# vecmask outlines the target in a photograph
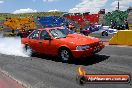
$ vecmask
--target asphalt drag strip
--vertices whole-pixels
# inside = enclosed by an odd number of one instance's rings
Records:
[[[130,47],[122,47],[110,46],[106,46],[102,51],[94,56],[85,58],[81,58],[80,60],[75,60],[71,62],[67,63],[63,63],[55,58],[55,57],[43,56],[27,57],[8,55],[0,54],[0,68],[5,71],[14,78],[20,82],[21,82],[28,88],[73,88],[114,88],[112,87],[119,88],[132,88],[132,82],[131,82],[128,84],[88,84],[81,86],[76,82],[76,77],[78,73],[78,68],[81,64],[84,67],[88,74],[128,74],[132,75],[132,68],[131,70],[132,64],[132,48]],[[53,59],[54,57],[54,60],[51,59]]]

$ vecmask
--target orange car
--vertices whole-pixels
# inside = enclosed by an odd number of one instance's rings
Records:
[[[100,39],[88,36],[85,36],[81,34],[74,33],[72,32],[71,34],[69,30],[63,27],[54,27],[52,28],[47,28],[34,30],[27,38],[22,38],[22,44],[24,44],[24,49],[25,47],[26,54],[30,56],[35,53],[46,54],[54,56],[59,56],[62,60],[63,61],[68,61],[72,59],[73,58],[81,58],[89,56],[94,54],[100,51],[105,47]]]

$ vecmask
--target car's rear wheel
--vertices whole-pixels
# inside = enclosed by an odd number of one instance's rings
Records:
[[[108,32],[105,32],[105,36],[108,36]]]
[[[108,36],[108,33],[104,31],[103,33],[102,31],[102,36]]]
[[[59,50],[59,57],[61,58],[62,62],[67,62],[71,60],[72,56],[72,55],[69,49],[65,48],[63,48]]]
[[[26,55],[31,57],[32,55],[33,57],[33,51],[31,47],[27,45],[23,48],[25,48],[24,51]]]

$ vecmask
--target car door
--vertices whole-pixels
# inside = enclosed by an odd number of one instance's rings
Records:
[[[40,42],[39,44],[40,34],[40,30],[36,30],[29,36],[29,40],[28,43],[30,47],[31,47],[33,51],[38,52],[39,52],[39,48],[41,48],[39,46]]]
[[[52,45],[50,45],[52,41],[51,38],[51,36],[49,34],[46,30],[42,30],[40,34],[40,38],[39,42],[40,44],[39,45],[40,49],[39,47],[40,52],[46,54],[50,54],[49,49],[49,47]]]

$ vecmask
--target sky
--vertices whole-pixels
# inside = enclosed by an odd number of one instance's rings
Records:
[[[81,13],[85,12],[96,13],[101,9],[106,9],[106,12],[109,12],[115,10],[117,7],[117,0],[0,0],[0,13],[13,13],[15,14],[20,13],[37,12],[47,12],[56,11],[69,12],[73,13],[71,12],[81,12]],[[120,10],[126,10],[130,5],[132,8],[132,0],[120,0]]]

